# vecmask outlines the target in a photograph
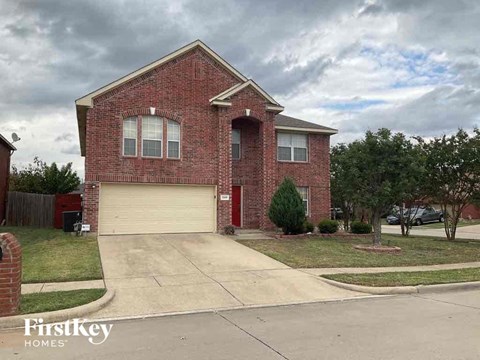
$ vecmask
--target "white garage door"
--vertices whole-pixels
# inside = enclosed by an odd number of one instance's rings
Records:
[[[99,233],[104,235],[109,234],[136,234],[159,233],[206,232],[214,232],[216,228],[216,211],[215,186],[165,185],[143,184],[116,184],[102,183],[100,189],[99,214]]]

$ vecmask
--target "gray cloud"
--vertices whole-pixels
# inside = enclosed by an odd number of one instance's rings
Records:
[[[57,142],[67,141],[69,142],[73,140],[74,138],[74,134],[70,133],[64,133],[56,137],[54,141]]]

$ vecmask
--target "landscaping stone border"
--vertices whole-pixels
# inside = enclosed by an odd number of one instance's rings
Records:
[[[373,234],[357,234],[342,232],[335,232],[337,233],[330,234],[316,233],[291,235],[279,234],[274,234],[273,237],[280,239],[299,239],[319,237],[321,238],[350,239],[373,239]]]
[[[106,293],[100,298],[92,302],[76,307],[48,312],[27,314],[4,317],[0,318],[0,329],[20,328],[24,326],[24,320],[31,318],[42,318],[45,323],[52,323],[65,321],[69,319],[86,317],[84,316],[97,312],[109,304],[115,296],[115,290],[111,289],[107,289]]]

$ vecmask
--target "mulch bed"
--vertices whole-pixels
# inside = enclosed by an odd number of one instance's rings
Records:
[[[382,245],[378,246],[368,245],[355,245],[354,248],[358,250],[369,252],[377,253],[398,254],[402,253],[401,252],[401,248],[400,247],[392,246],[386,246]]]

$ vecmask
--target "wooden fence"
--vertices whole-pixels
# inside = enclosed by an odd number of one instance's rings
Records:
[[[54,223],[55,207],[55,195],[51,195],[35,194],[19,192],[8,192],[7,208],[6,215],[6,222],[7,226],[24,226],[47,227],[53,227]]]

